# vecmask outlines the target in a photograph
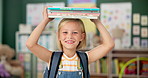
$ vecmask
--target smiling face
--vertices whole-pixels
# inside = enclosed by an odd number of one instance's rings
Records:
[[[82,40],[85,40],[85,33],[86,32],[82,31],[82,27],[80,23],[77,22],[79,21],[70,20],[72,21],[68,21],[62,24],[62,26],[60,26],[58,35],[58,39],[61,44],[61,47],[64,51],[64,49],[75,50],[76,50],[81,43],[82,41],[85,42]]]

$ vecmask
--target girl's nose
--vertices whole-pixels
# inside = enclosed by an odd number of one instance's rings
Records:
[[[72,39],[72,33],[68,33],[67,36],[68,39]]]

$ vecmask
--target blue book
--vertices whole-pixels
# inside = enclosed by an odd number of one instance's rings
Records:
[[[80,11],[84,10],[87,11],[85,10],[90,11],[99,11],[101,9],[97,8],[79,8],[67,7],[61,7],[63,8],[57,7],[48,7],[48,10],[82,10]]]

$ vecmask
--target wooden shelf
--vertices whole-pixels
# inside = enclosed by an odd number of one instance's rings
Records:
[[[119,76],[115,74],[112,74],[112,65],[113,59],[116,59],[114,58],[118,59],[119,62],[126,62],[134,58],[145,57],[147,57],[148,59],[148,48],[146,49],[115,49],[113,50],[105,56],[108,60],[108,66],[107,64],[108,68],[107,66],[108,70],[108,73],[106,74],[91,74],[91,77],[94,78],[118,78]],[[139,75],[138,76],[139,72],[136,73],[138,74],[132,75],[123,75],[122,78],[148,78],[148,76],[144,75]],[[139,66],[140,68],[139,63],[140,62],[137,62],[137,70],[138,72],[139,70]]]
[[[136,75],[123,75],[123,77],[127,77],[136,78],[138,76]],[[112,74],[112,77],[119,77],[119,75]]]
[[[113,51],[116,51],[121,52],[119,51],[130,52],[128,51],[133,52],[138,52],[143,51],[148,52],[148,48],[137,48],[139,49],[135,48],[124,48],[120,49],[113,49]]]
[[[139,75],[140,78],[148,78],[148,76],[144,75]]]
[[[148,55],[144,54],[137,54],[139,55],[135,54],[112,54],[112,57],[148,57]]]
[[[148,76],[144,75],[124,75],[121,77],[127,77],[136,78],[139,77],[137,78],[141,77],[144,78],[148,78]],[[119,77],[119,75],[112,74],[112,77]]]
[[[94,73],[89,74],[92,76],[108,76],[108,74],[104,74],[102,73],[98,74]]]
[[[26,35],[24,34],[29,34],[30,36],[31,32],[16,32],[17,34]],[[42,35],[43,34],[47,34],[54,33],[56,32],[50,31],[43,31]]]

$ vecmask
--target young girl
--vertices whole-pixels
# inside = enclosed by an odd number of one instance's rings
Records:
[[[84,47],[86,43],[86,35],[83,22],[79,19],[63,19],[59,24],[58,29],[58,33],[57,33],[60,49],[61,49],[63,53],[61,61],[63,65],[62,68],[57,69],[60,71],[68,72],[79,71],[79,58],[76,53],[76,51]],[[26,43],[26,45],[31,52],[39,58],[46,62],[50,64],[51,58],[53,52],[41,46],[37,43],[41,34],[43,31],[45,27],[49,22],[53,20],[53,18],[48,18],[47,11],[47,7],[45,7],[43,13],[43,19],[39,25],[35,28],[28,39]],[[101,58],[107,54],[107,53],[111,51],[111,50],[114,46],[114,43],[109,33],[105,28],[101,22],[100,23],[99,19],[91,19],[91,20],[96,26],[98,30],[99,30],[102,37],[103,43],[100,45],[96,47],[91,50],[86,52],[88,58],[88,62],[89,64]],[[65,77],[64,76],[62,77],[59,76],[58,78],[70,78],[75,78],[75,75],[71,75],[71,76],[66,75]],[[82,77],[83,76],[79,77],[82,78]]]

